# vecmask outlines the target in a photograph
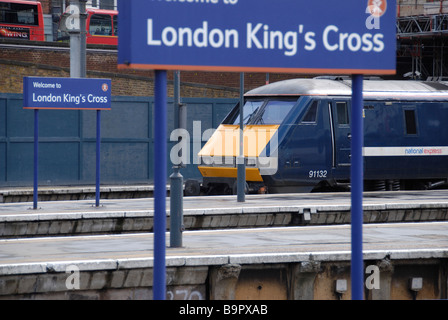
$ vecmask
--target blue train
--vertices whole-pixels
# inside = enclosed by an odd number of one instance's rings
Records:
[[[351,79],[322,77],[311,79],[297,79],[275,82],[250,91],[245,94],[244,116],[244,159],[246,166],[246,192],[253,193],[311,192],[320,191],[350,190],[351,122]],[[363,151],[365,190],[400,190],[437,188],[446,186],[448,181],[448,83],[436,82],[377,80],[364,80],[363,93],[364,146]],[[186,181],[186,194],[234,194],[236,190],[237,161],[243,161],[239,154],[239,105],[236,105],[213,134],[199,153],[201,163],[198,168],[203,177],[202,185],[197,181]]]

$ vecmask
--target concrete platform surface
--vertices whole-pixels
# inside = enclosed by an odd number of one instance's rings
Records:
[[[212,213],[218,211],[222,213],[250,213],[255,211],[259,213],[265,211],[274,212],[297,210],[305,208],[314,208],[318,210],[349,210],[351,202],[350,193],[343,192],[339,193],[313,193],[281,194],[246,195],[246,202],[237,202],[236,196],[217,196],[183,197],[183,205],[185,213]],[[95,200],[53,201],[46,201],[38,202],[38,210],[33,210],[33,202],[5,203],[0,205],[0,218],[6,221],[8,216],[26,215],[30,217],[34,216],[49,217],[55,214],[68,215],[81,213],[85,216],[97,216],[104,212],[109,218],[114,212],[137,213],[153,212],[154,198],[142,198],[140,199],[104,199],[100,201],[100,207],[95,207]],[[365,209],[374,209],[401,208],[399,209],[428,207],[435,208],[448,208],[448,190],[432,190],[430,191],[407,191],[385,192],[364,192],[363,205]],[[166,209],[169,215],[169,197],[167,197]]]
[[[318,226],[227,230],[221,231],[193,231],[183,233],[183,248],[166,248],[166,265],[171,266],[220,265],[230,263],[244,264],[257,263],[279,263],[314,260],[327,261],[350,260],[351,232],[350,225]],[[35,273],[44,273],[49,269],[61,272],[66,270],[67,265],[75,264],[82,270],[133,268],[151,267],[153,263],[153,234],[110,235],[0,240],[0,275]],[[392,259],[424,259],[448,257],[448,222],[429,222],[423,223],[364,224],[363,238],[364,259],[382,259],[387,255]],[[169,245],[169,234],[167,234],[167,245]]]
[[[305,194],[288,194],[246,195],[246,202],[237,202],[236,196],[183,197],[183,225],[186,230],[212,230],[242,228],[253,228],[313,225],[349,224],[351,220],[351,204],[350,193],[327,193]],[[118,234],[144,232],[152,232],[154,216],[154,200],[150,198],[109,200],[100,200],[100,206],[96,207],[94,200],[50,201],[38,202],[38,210],[32,210],[33,202],[21,202],[0,204],[0,238],[5,239],[52,236],[78,236],[100,234]],[[364,212],[364,223],[415,222],[448,221],[448,190],[435,190],[431,191],[385,192],[381,193],[377,192],[365,193],[363,198]],[[170,197],[166,197],[166,216],[170,219]],[[171,227],[168,221],[167,228]]]

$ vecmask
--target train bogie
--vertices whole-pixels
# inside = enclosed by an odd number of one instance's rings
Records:
[[[250,91],[245,95],[244,118],[245,126],[243,130],[245,151],[247,192],[301,192],[339,190],[350,190],[351,142],[351,95],[350,80],[298,79],[278,82]],[[448,86],[442,83],[431,83],[403,81],[367,80],[364,84],[364,108],[363,112],[364,142],[363,151],[365,190],[397,190],[411,188],[439,187],[446,184],[448,176],[448,127],[444,124],[448,119]],[[237,168],[236,161],[239,155],[239,106],[236,106],[221,125],[199,154],[203,161],[198,167],[204,177],[203,188],[206,192],[234,193]]]

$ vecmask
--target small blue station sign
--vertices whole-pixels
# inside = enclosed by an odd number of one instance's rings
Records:
[[[24,104],[24,109],[54,109],[85,110],[110,110],[111,106],[111,79],[71,78],[23,77]]]

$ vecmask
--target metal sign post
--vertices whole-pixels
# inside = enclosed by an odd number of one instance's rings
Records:
[[[166,270],[165,263],[166,241],[165,237],[166,227],[166,202],[167,160],[167,89],[167,73],[163,70],[158,70],[155,72],[154,105],[154,202],[154,266],[153,295],[155,300],[164,300],[166,297]]]
[[[95,206],[98,207],[100,206],[100,188],[101,168],[101,164],[100,166],[101,160],[101,110],[97,110],[96,113],[96,185],[95,202]]]
[[[36,210],[38,209],[38,162],[39,156],[38,158],[39,146],[39,110],[35,108],[34,113],[34,161],[33,165],[34,169],[33,182],[33,209]]]
[[[352,75],[352,104],[351,147],[351,236],[352,240],[351,245],[351,277],[352,299],[357,300],[362,300],[364,291],[363,270],[362,236],[363,216],[363,157],[362,153],[364,136],[363,133],[363,77],[362,75]]]

